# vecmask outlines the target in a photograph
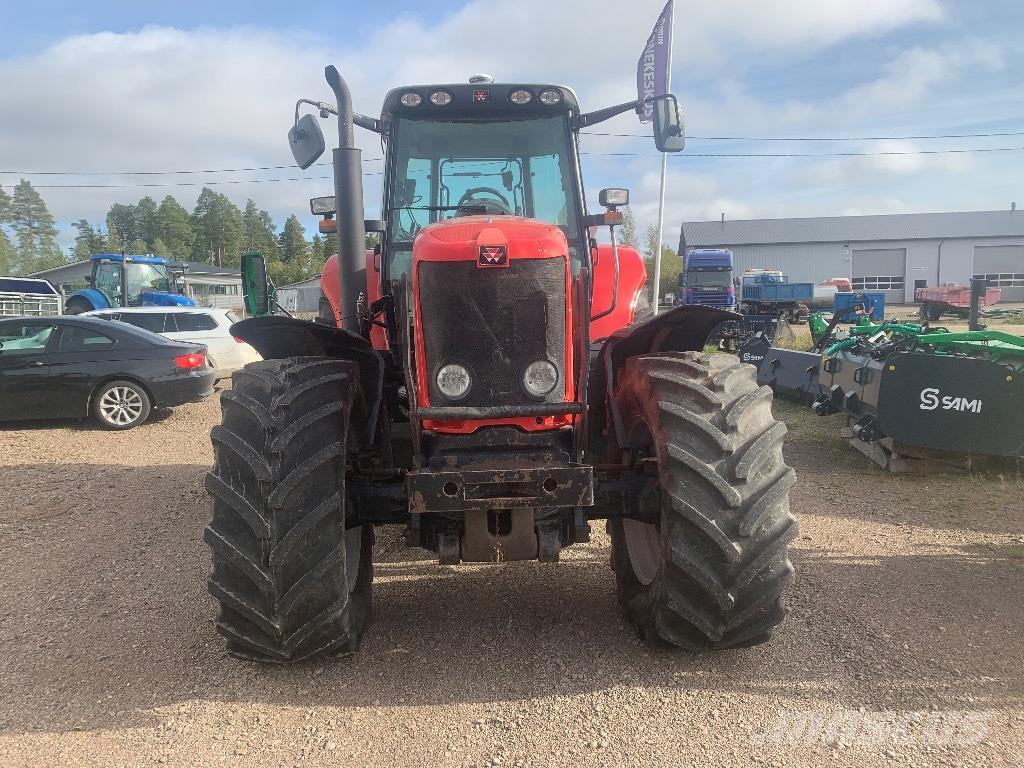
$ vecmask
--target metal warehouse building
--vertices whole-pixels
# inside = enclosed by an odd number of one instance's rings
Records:
[[[1012,210],[994,211],[692,222],[681,225],[680,253],[693,248],[728,248],[734,252],[738,273],[752,267],[780,270],[796,282],[819,282],[834,277],[851,277],[855,290],[885,291],[887,302],[912,302],[916,287],[932,287],[948,283],[967,284],[972,276],[985,276],[991,285],[1002,288],[1003,302],[1024,302],[1024,213]]]

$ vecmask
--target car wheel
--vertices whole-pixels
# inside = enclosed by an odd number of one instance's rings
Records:
[[[103,385],[94,395],[92,406],[92,414],[104,428],[112,430],[126,430],[145,422],[150,414],[152,406],[149,396],[140,385],[127,381],[113,381]]]

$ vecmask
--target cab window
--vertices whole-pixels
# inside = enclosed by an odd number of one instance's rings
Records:
[[[112,262],[106,262],[100,264],[96,269],[93,287],[104,294],[112,306],[121,306],[122,289],[121,284],[121,266]]]
[[[43,354],[54,329],[54,324],[25,322],[27,323],[5,323],[0,326],[0,355],[23,354]]]

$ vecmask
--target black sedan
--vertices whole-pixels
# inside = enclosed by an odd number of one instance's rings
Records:
[[[25,317],[0,319],[0,420],[81,417],[93,416],[106,429],[125,430],[145,422],[153,408],[167,408],[202,399],[212,393],[215,373],[207,362],[205,345],[172,341],[136,327],[97,318],[73,317]]]

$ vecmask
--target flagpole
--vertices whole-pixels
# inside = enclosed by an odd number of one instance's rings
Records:
[[[662,152],[659,200],[659,207],[654,259],[653,314],[658,314],[660,301],[660,286],[662,247],[667,168],[667,153]],[[674,36],[674,6],[670,19],[668,49],[668,63],[666,79],[666,92],[671,94],[672,59]]]

